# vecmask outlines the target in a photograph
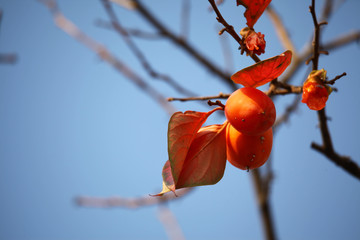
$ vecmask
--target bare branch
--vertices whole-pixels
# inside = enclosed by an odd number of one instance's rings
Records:
[[[354,31],[347,34],[345,34],[325,44],[321,46],[320,47],[321,50],[325,50],[328,51],[333,50],[337,48],[341,47],[350,43],[356,42],[360,42],[360,31]]]
[[[235,31],[233,26],[228,24],[220,12],[214,0],[208,0],[217,16],[217,21],[222,24],[225,28],[221,30],[219,34],[221,34],[225,31],[229,33],[235,40],[239,45],[241,48],[242,52],[244,51],[249,55],[250,55],[252,59],[256,62],[258,62],[261,60],[254,54],[250,54],[249,50],[248,49],[243,47],[244,45],[242,40],[238,34]]]
[[[254,187],[256,192],[257,197],[257,201],[263,223],[265,234],[267,240],[273,240],[277,239],[273,222],[270,204],[269,202],[268,193],[269,182],[264,182],[263,178],[261,176],[259,169],[255,169],[251,171],[251,175],[254,183]]]
[[[131,69],[113,55],[103,46],[99,43],[94,40],[81,31],[78,27],[64,16],[59,10],[56,1],[40,1],[45,4],[49,9],[53,15],[54,20],[57,26],[69,35],[83,44],[89,48],[93,51],[98,54],[98,56],[106,62],[111,65],[120,73],[136,85],[153,99],[157,101],[167,112],[171,114],[175,111],[175,108],[167,102],[165,98],[155,89],[153,88]]]
[[[182,2],[181,17],[181,39],[182,37],[185,41],[188,37],[190,24],[190,11],[191,7],[190,0],[185,0]]]
[[[348,157],[341,156],[335,152],[329,130],[327,122],[328,119],[325,112],[325,107],[323,109],[317,112],[320,125],[320,130],[323,144],[321,145],[312,142],[312,148],[324,154],[327,158],[335,163],[349,173],[360,180],[360,167]],[[320,48],[319,47],[320,29],[320,25],[324,23],[318,23],[316,16],[315,9],[315,0],[312,0],[312,4],[309,8],[313,19],[315,31],[313,44],[314,50],[313,49],[314,55],[312,60],[313,64],[313,70],[317,70],[318,66],[318,60]],[[343,72],[343,74],[336,77],[335,80],[331,80],[330,83],[334,82],[338,79],[347,74]]]
[[[227,36],[223,36],[225,37],[219,38],[222,49],[222,51],[224,58],[225,71],[228,72],[233,72],[234,66],[234,62],[232,56],[232,50],[229,43]]]
[[[292,113],[297,110],[298,107],[300,102],[301,95],[299,93],[294,99],[292,103],[286,107],[285,111],[282,115],[277,118],[273,126],[274,131],[276,131],[278,127],[282,124],[287,122],[289,119]]]
[[[325,108],[319,111],[318,110],[318,115],[320,124],[320,128],[323,144],[324,145],[321,145],[314,143],[311,144],[311,147],[319,152],[323,154],[330,160],[336,164],[350,174],[360,180],[360,168],[357,163],[356,163],[348,157],[346,156],[342,156],[335,152],[332,142],[330,134],[327,123],[328,118],[326,117]]]
[[[136,10],[151,24],[163,35],[170,39],[174,43],[189,54],[199,62],[207,69],[219,77],[221,81],[227,84],[231,89],[235,89],[235,84],[230,80],[230,76],[222,70],[220,69],[208,59],[199,52],[192,46],[182,38],[177,36],[168,29],[151,13],[147,9],[139,0],[134,0],[136,3]]]
[[[130,28],[126,28],[126,32],[131,36],[148,40],[156,40],[163,39],[164,37],[164,36],[158,33],[148,32],[138,29]],[[113,24],[101,19],[97,19],[94,24],[98,27],[109,30],[114,30]]]
[[[208,96],[196,97],[180,98],[169,98],[166,100],[171,101],[196,101],[201,100],[199,101],[214,99],[226,99],[231,95],[229,94],[219,93],[219,95],[213,96]]]
[[[301,94],[302,92],[302,86],[296,86],[290,85],[286,83],[278,81],[276,79],[271,82],[271,86],[267,92],[264,92],[269,96],[279,95],[294,94]]]
[[[284,49],[287,50],[291,50],[293,54],[293,58],[297,58],[297,52],[295,47],[289,35],[289,34],[284,25],[283,22],[278,14],[273,8],[270,3],[270,5],[267,7],[266,12],[270,18],[274,26],[277,33],[279,39],[282,44]]]
[[[164,204],[160,204],[162,205],[159,205],[159,212],[158,217],[159,219],[162,223],[167,233],[169,239],[172,240],[184,240],[185,238],[183,233],[174,215],[167,206],[164,206]]]
[[[336,81],[344,76],[348,75],[346,73],[347,72],[342,73],[341,75],[337,75],[334,79],[326,81],[325,80],[325,84],[327,84],[331,85],[335,84]]]
[[[111,21],[113,28],[122,38],[128,46],[129,48],[141,63],[143,67],[150,76],[156,79],[160,79],[167,83],[174,88],[178,92],[187,96],[192,96],[197,95],[189,90],[184,88],[168,75],[162,74],[154,70],[150,63],[145,56],[137,46],[130,36],[126,29],[121,25],[119,20],[113,10],[112,6],[108,0],[102,0],[103,5]]]
[[[296,73],[299,69],[305,62],[306,60],[310,58],[313,52],[313,47],[312,49],[311,45],[312,44],[308,45],[298,54],[298,58],[293,59],[291,64],[287,70],[282,76],[280,82],[287,83]],[[360,40],[360,31],[355,31],[343,35],[335,39],[329,41],[321,46],[319,50],[324,51],[329,51],[338,49],[354,42],[359,42]]]
[[[314,25],[314,33],[313,48],[314,48],[312,60],[313,64],[313,70],[317,70],[318,68],[319,55],[320,55],[319,51],[320,41],[320,29],[321,25],[328,24],[324,22],[318,23],[318,21],[316,16],[315,7],[315,0],[312,0],[312,5],[308,7],[310,12],[311,13]]]
[[[174,200],[181,199],[181,197],[186,195],[192,191],[192,188],[186,188],[184,189],[177,190],[176,195],[170,193],[157,197],[147,196],[135,198],[111,197],[106,198],[102,197],[94,197],[82,196],[75,198],[76,204],[83,207],[106,208],[128,208],[132,209],[149,206],[155,205],[169,201]]]

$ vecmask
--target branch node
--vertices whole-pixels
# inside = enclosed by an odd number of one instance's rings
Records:
[[[207,101],[209,102],[207,102],[209,106],[213,106],[216,105],[222,107],[224,110],[225,106],[224,104],[221,104],[223,103],[219,100],[217,100],[214,102],[210,100]]]
[[[342,78],[342,77],[347,75],[346,72],[342,73],[341,75],[337,75],[334,79],[327,81],[325,81],[325,84],[333,85],[338,79]]]
[[[222,35],[226,30],[226,28],[222,28],[219,32],[218,35]]]

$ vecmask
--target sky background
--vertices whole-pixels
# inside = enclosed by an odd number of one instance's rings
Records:
[[[74,205],[74,198],[81,195],[102,197],[119,196],[129,198],[146,196],[161,191],[161,170],[167,158],[167,127],[169,116],[159,105],[140,90],[130,81],[100,59],[91,51],[56,27],[47,8],[37,1],[0,0],[3,16],[0,28],[0,53],[17,53],[18,61],[13,65],[0,64],[0,239],[14,240],[27,239],[31,240],[120,239],[168,239],[159,217],[159,208],[154,206],[135,209],[102,209],[82,208]],[[278,239],[360,239],[360,182],[310,148],[311,142],[321,143],[316,112],[310,110],[301,103],[289,122],[281,127],[274,138],[272,165],[275,176],[271,190],[271,202]],[[168,204],[179,224],[186,239],[263,239],[262,227],[250,174],[228,164],[223,178],[217,185],[199,187],[187,196]],[[340,91],[331,94],[327,106],[327,113],[331,118],[329,126],[336,151],[353,159],[360,165],[359,138],[360,132],[359,93],[360,85],[359,44],[353,43],[320,58],[320,68],[326,68],[330,79],[344,72],[348,74],[334,86]],[[156,70],[172,77],[188,89],[205,96],[232,92],[217,77],[203,68],[193,59],[166,39],[154,40],[134,39]],[[63,14],[91,37],[101,43],[166,97],[182,96],[165,83],[150,78],[133,55],[115,32],[95,25],[96,20],[108,20],[100,1],[72,1],[58,0],[58,4]],[[252,59],[239,55],[236,43],[227,36],[218,36],[219,25],[209,7],[208,1],[191,1],[191,7],[188,40],[213,62],[232,73],[253,64]],[[282,18],[298,50],[311,40],[313,25],[308,9],[310,1],[296,1],[274,0],[273,5]],[[341,4],[324,29],[322,38],[324,42],[359,28],[360,1],[348,0]],[[181,33],[181,2],[176,0],[143,1],[174,33]],[[264,14],[254,27],[265,35],[267,48],[262,60],[284,52],[277,38],[268,16]],[[236,7],[235,2],[227,0],[220,10],[237,32],[244,26],[243,7]],[[154,31],[137,13],[114,5],[120,20],[126,27]],[[180,110],[209,111],[205,102],[175,102],[173,106]],[[279,117],[296,96],[291,95],[278,98],[275,103]],[[232,64],[225,64],[220,37],[228,44],[232,53]],[[311,70],[306,66],[301,68],[292,83],[299,86]],[[210,121],[222,124],[224,118],[216,114]],[[318,11],[324,1],[317,1]]]

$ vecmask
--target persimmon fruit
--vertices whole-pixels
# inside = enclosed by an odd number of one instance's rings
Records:
[[[227,119],[234,128],[242,133],[249,135],[258,135],[263,133],[273,126],[276,116],[276,112],[274,104],[272,100],[265,94],[261,91],[255,88],[251,87],[244,87],[237,90],[231,94],[226,103],[225,108],[225,114]]]
[[[230,124],[228,124],[226,130],[226,138],[227,156],[227,160],[234,166],[240,169],[245,170],[249,170],[257,168],[261,166],[266,162],[270,155],[272,147],[273,139],[273,135],[272,128],[269,129],[262,134],[258,135],[247,135],[242,133],[238,131]]]

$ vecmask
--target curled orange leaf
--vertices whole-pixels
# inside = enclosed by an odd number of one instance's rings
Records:
[[[215,111],[222,108],[216,108],[208,112],[185,111],[185,113],[179,112],[174,113],[170,119],[168,127],[168,153],[173,177],[175,182],[177,182],[187,154],[189,150],[190,146],[196,135],[198,131],[205,122],[210,115]]]
[[[178,180],[175,185],[177,189],[180,188],[215,184],[222,178],[225,170],[226,160],[226,143],[225,132],[226,124],[222,125],[211,125],[200,129],[191,145]]]
[[[231,78],[234,82],[242,85],[245,87],[258,87],[265,84],[278,77],[284,72],[291,62],[292,53],[289,49],[283,53],[279,55],[259,62],[253,65],[243,69],[235,73]]]
[[[205,127],[201,127],[212,113],[222,108],[218,107],[208,112],[202,112],[188,111],[184,113],[180,112],[175,113],[171,118],[169,122],[168,135],[168,145],[169,159],[165,164],[162,171],[163,181],[163,188],[161,192],[154,196],[160,196],[165,193],[170,191],[175,192],[175,189],[187,187],[214,184],[222,178],[225,169],[226,157],[225,133],[223,125],[213,125]]]

